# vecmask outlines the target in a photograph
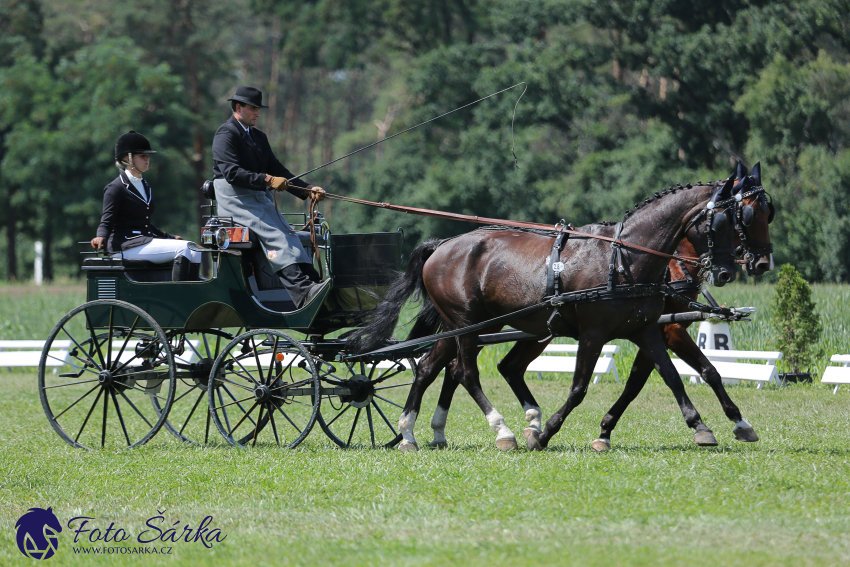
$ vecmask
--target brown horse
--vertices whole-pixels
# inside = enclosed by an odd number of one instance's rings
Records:
[[[756,164],[748,177],[740,164],[732,194],[742,196],[735,206],[735,241],[737,254],[743,258],[748,275],[759,276],[771,268],[769,225],[773,217],[772,208],[761,184],[760,164]],[[723,386],[720,375],[687,333],[690,323],[672,323],[662,326],[661,330],[666,346],[699,372],[704,381],[712,388],[729,420],[734,424],[733,433],[738,440],[746,442],[758,441],[757,434],[731,399]],[[639,393],[653,369],[653,362],[639,350],[622,394],[603,419],[600,437],[593,441],[592,447],[599,451],[610,449],[610,434],[629,404]],[[499,364],[498,368],[517,395],[520,402],[530,416],[538,415],[536,402],[524,384],[524,373],[530,361],[527,357],[542,352],[548,342],[538,343],[530,340],[526,345],[511,351]],[[445,428],[448,411],[458,383],[454,378],[453,361],[447,369],[437,408],[431,422],[434,438],[430,445],[434,447],[446,447]],[[669,281],[684,295],[696,301],[701,286],[696,269],[672,259],[669,264]],[[692,309],[675,298],[666,298],[664,314],[686,312]],[[684,256],[695,255],[695,248],[686,237],[679,245],[676,252]],[[711,439],[704,435],[702,445],[711,445]],[[539,426],[539,419],[529,427]]]
[[[374,322],[355,335],[351,344],[357,352],[366,352],[389,338],[405,300],[416,294],[422,294],[425,304],[410,335],[415,338],[434,332],[441,323],[448,331],[465,327],[539,303],[546,293],[546,273],[552,237],[514,230],[478,230],[447,241],[426,241],[413,252],[407,272],[396,281],[379,309]],[[561,305],[555,313],[539,311],[510,321],[516,329],[543,336],[556,329],[559,334],[576,337],[580,343],[573,385],[566,406],[548,421],[545,434],[540,430],[540,410],[536,403],[523,403],[530,426],[525,433],[531,447],[544,447],[569,412],[584,397],[591,372],[603,345],[614,338],[628,338],[650,353],[676,398],[688,424],[696,430],[695,440],[707,442],[714,438],[693,407],[668,356],[656,322],[664,307],[663,295],[647,297],[622,297],[589,303]],[[725,208],[717,208],[714,222],[708,223],[705,212],[717,201],[731,198],[732,178],[724,185],[674,187],[640,203],[616,226],[611,223],[588,225],[579,231],[605,237],[613,237],[666,254],[672,253],[686,233],[702,256],[713,255],[710,277],[720,285],[734,279],[733,224]],[[453,378],[464,385],[486,416],[501,449],[516,449],[515,437],[480,388],[477,365],[477,334],[439,341],[420,362],[399,424],[403,437],[401,450],[418,449],[412,432],[424,391],[456,356],[459,362],[452,367]],[[638,284],[663,282],[668,258],[626,247],[613,254],[609,244],[591,237],[570,237],[559,258],[566,266],[561,275],[561,289],[568,292],[604,286],[613,275],[622,287],[627,281]],[[524,341],[512,348],[513,360],[524,370],[546,345]],[[520,400],[534,400],[521,378],[508,381]]]

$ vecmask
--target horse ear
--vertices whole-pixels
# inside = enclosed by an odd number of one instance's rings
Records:
[[[757,162],[753,167],[750,174],[755,180],[757,185],[760,186],[762,185],[760,167],[760,162]]]
[[[736,180],[741,180],[744,178],[746,174],[745,169],[741,161],[738,161],[737,165]]]
[[[730,176],[717,195],[717,200],[724,200],[728,199],[732,197],[732,189],[735,183],[735,176]]]

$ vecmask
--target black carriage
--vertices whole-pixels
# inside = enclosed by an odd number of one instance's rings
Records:
[[[395,355],[352,361],[345,354],[345,332],[364,324],[401,268],[403,231],[359,234],[333,234],[319,214],[311,231],[298,232],[317,265],[332,283],[302,308],[296,309],[287,292],[262,270],[261,249],[248,232],[212,215],[197,248],[203,255],[202,281],[171,282],[171,266],[98,255],[87,256],[82,267],[87,277],[87,302],[68,313],[48,336],[39,369],[39,395],[50,424],[67,443],[80,448],[100,446],[136,447],[150,440],[163,426],[180,440],[202,444],[214,441],[213,427],[232,445],[267,443],[294,448],[307,436],[316,422],[337,445],[393,446],[401,439],[395,427],[412,377],[413,360]],[[66,364],[53,374],[47,361],[58,358]]]

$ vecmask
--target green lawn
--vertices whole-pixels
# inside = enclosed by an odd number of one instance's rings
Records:
[[[753,445],[736,442],[714,396],[705,386],[687,386],[690,396],[721,444],[715,448],[696,448],[671,395],[656,376],[622,419],[609,454],[596,454],[589,449],[601,418],[623,386],[609,381],[594,386],[545,453],[499,453],[484,418],[465,393],[458,392],[448,424],[449,450],[414,453],[366,449],[338,450],[327,441],[318,427],[297,450],[182,447],[163,430],[149,445],[131,452],[77,451],[64,444],[47,424],[37,397],[35,372],[0,372],[5,394],[0,399],[0,553],[1,565],[32,565],[16,548],[14,524],[28,508],[52,506],[64,527],[73,516],[93,516],[92,525],[103,530],[112,522],[130,532],[132,544],[147,520],[162,511],[166,528],[176,521],[194,527],[210,514],[227,538],[209,550],[196,543],[173,544],[173,556],[74,556],[72,532],[65,528],[54,565],[386,565],[684,565],[850,565],[850,389],[835,394],[820,384],[758,390],[750,385],[729,388],[731,394],[762,439]],[[524,424],[522,413],[506,385],[493,372],[497,351],[482,354],[482,386],[518,435]],[[0,287],[0,312],[6,320],[11,305],[26,313],[32,303],[61,311],[80,303],[80,294],[21,294],[14,299]],[[549,376],[528,381],[548,417],[563,401],[569,382],[565,377]],[[18,321],[31,320],[32,338],[44,337],[62,312],[20,315]],[[438,394],[435,386],[426,397],[416,432],[421,446],[431,439],[428,422]],[[737,286],[728,292],[767,294],[770,287]],[[624,352],[618,365],[625,377],[631,355]],[[735,346],[750,348],[737,334]],[[846,335],[833,339],[846,347]]]

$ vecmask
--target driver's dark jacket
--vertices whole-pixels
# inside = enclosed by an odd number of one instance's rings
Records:
[[[154,238],[172,238],[169,234],[153,225],[150,220],[155,210],[154,199],[150,185],[143,178],[142,182],[149,198],[149,203],[145,201],[128,179],[123,171],[119,176],[104,188],[103,207],[102,218],[97,230],[97,236],[105,238],[106,252],[115,253],[149,243]]]
[[[219,127],[215,134],[212,147],[214,179],[224,179],[233,186],[259,191],[266,191],[265,174],[290,179],[294,176],[274,155],[265,133],[253,127],[249,136],[236,118],[232,117]],[[303,190],[314,187],[300,179],[295,179],[287,190],[297,197],[303,200],[310,194]]]

